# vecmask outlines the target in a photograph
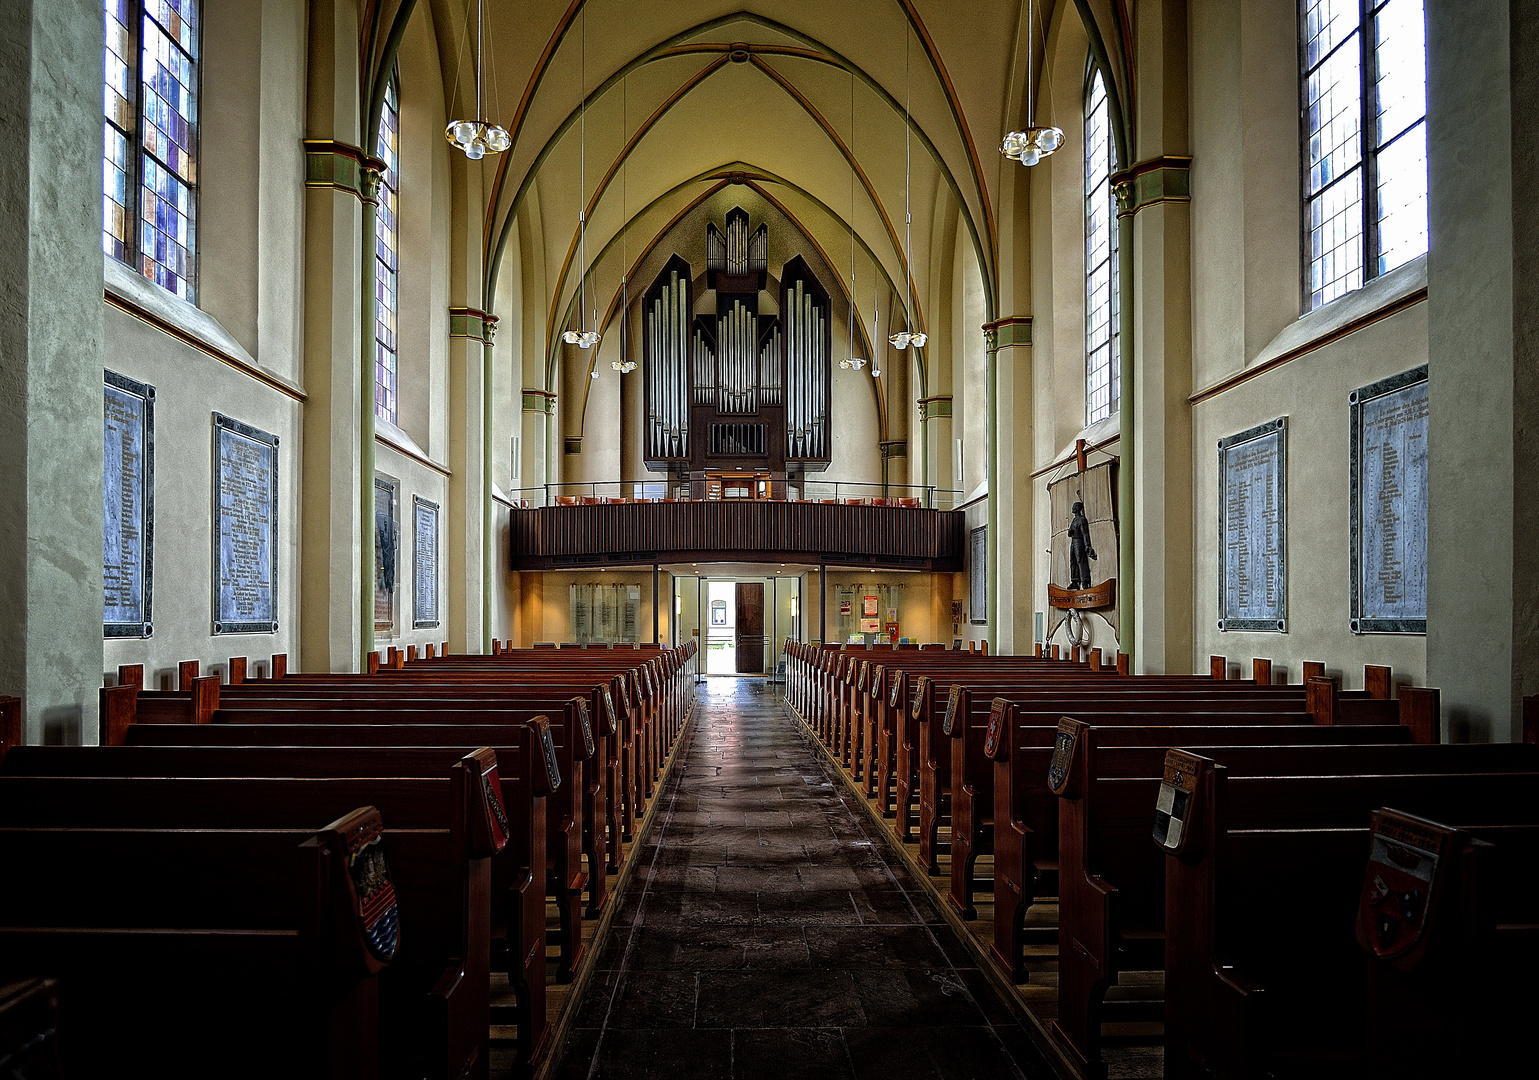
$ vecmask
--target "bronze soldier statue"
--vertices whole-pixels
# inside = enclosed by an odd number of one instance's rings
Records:
[[[1072,590],[1087,589],[1091,586],[1091,575],[1089,560],[1097,560],[1097,555],[1091,544],[1088,520],[1085,516],[1083,502],[1076,501],[1071,508],[1073,516],[1068,531],[1070,550],[1070,580],[1068,588]]]

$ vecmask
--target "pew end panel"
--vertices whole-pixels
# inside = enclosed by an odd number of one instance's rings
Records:
[[[22,745],[24,738],[23,718],[20,698],[9,696],[0,696],[0,763],[2,763],[7,752],[11,749]]]

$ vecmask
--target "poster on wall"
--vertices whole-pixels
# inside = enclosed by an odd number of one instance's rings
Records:
[[[969,587],[969,620],[974,625],[985,625],[987,620],[987,526],[980,526],[970,532],[968,565]]]
[[[1349,394],[1351,483],[1350,502],[1351,632],[1426,634],[1427,606],[1428,447],[1428,367],[1424,365],[1357,390]]]
[[[214,413],[214,484],[213,513],[214,611],[213,634],[274,633],[278,630],[277,590],[278,464],[278,437],[221,414]]]
[[[881,623],[879,618],[873,617],[864,617],[860,619],[859,632],[863,634],[870,633],[881,633]]]
[[[438,602],[439,582],[439,504],[414,496],[413,531],[414,598],[413,609],[413,628],[431,628],[439,626]]]
[[[1287,417],[1278,418],[1219,441],[1219,524],[1218,630],[1286,632],[1287,602],[1286,521],[1286,447]]]
[[[841,600],[839,604],[839,614],[843,617],[848,617],[852,615],[852,601],[848,600]]]
[[[103,629],[105,638],[146,638],[153,635],[152,612],[154,500],[154,388],[106,370],[104,374],[104,474]]]
[[[862,615],[865,617],[877,616],[879,612],[879,596],[867,595],[863,597],[862,608]]]
[[[1105,619],[1115,634],[1120,632],[1115,584],[1119,576],[1119,542],[1115,500],[1116,462],[1105,462],[1048,483],[1051,528],[1047,641],[1051,640],[1071,611],[1091,611]]]

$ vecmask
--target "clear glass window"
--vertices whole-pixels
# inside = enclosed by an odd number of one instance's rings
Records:
[[[1086,386],[1086,424],[1106,418],[1117,406],[1120,396],[1120,372],[1118,312],[1117,220],[1110,178],[1115,166],[1106,89],[1100,71],[1093,72],[1085,103],[1085,152]]]
[[[398,217],[399,109],[397,82],[393,79],[388,84],[375,153],[385,164],[379,195],[375,236],[376,343],[375,354],[375,414],[393,423],[398,423],[397,382],[397,334],[399,223]]]
[[[1307,308],[1315,309],[1361,286],[1368,279],[1403,264],[1427,251],[1425,120],[1425,44],[1423,0],[1302,0],[1301,47],[1304,130],[1304,212]]]

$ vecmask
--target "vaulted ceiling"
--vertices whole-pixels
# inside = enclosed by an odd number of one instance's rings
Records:
[[[857,238],[856,295],[891,283],[901,309],[909,271],[921,310],[910,313],[924,327],[923,299],[935,271],[951,279],[954,244],[972,252],[991,300],[998,248],[997,202],[1004,161],[996,151],[1000,136],[1017,111],[1016,41],[1024,34],[1025,5],[1015,0],[787,0],[744,4],[738,0],[485,0],[484,113],[511,131],[513,147],[485,165],[488,275],[495,273],[521,229],[540,238],[540,259],[549,325],[559,330],[572,316],[584,258],[578,241],[580,214],[587,212],[588,306],[608,310],[625,263],[634,263],[686,211],[724,181],[751,184],[777,203],[827,253],[849,253],[851,225]],[[444,69],[464,89],[474,65],[474,1],[430,0]],[[473,101],[450,101],[452,116],[474,112]]]

